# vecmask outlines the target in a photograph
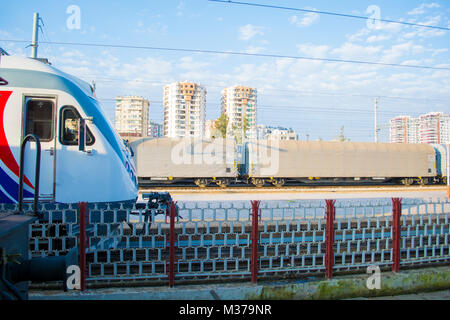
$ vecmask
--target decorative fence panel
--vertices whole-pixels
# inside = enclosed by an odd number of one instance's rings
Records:
[[[450,201],[444,199],[425,200],[409,199],[401,200],[398,230],[399,255],[397,259],[393,247],[396,229],[393,223],[393,202],[389,199],[372,199],[368,200],[337,200],[332,203],[333,215],[327,214],[331,209],[324,200],[272,201],[263,201],[256,206],[249,201],[201,202],[179,202],[173,207],[160,205],[156,208],[146,203],[130,204],[88,204],[86,215],[86,285],[94,284],[107,286],[117,281],[150,282],[173,285],[182,281],[198,281],[242,279],[256,281],[257,279],[315,274],[325,274],[329,279],[333,272],[364,272],[369,265],[395,268],[395,262],[398,258],[400,268],[429,264],[450,263],[449,242]],[[77,214],[78,204],[45,204],[39,209],[44,215],[44,221],[37,221],[30,226],[30,256],[65,255],[74,245],[79,247],[80,220]],[[14,206],[3,205],[0,210],[15,210]]]

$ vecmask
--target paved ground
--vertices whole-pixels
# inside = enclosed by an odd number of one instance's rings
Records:
[[[442,291],[424,293],[410,294],[406,295],[390,296],[370,298],[366,298],[362,297],[360,298],[346,299],[349,300],[450,300],[450,290],[446,290]]]
[[[189,189],[183,190],[171,188],[163,189],[147,189],[142,192],[156,191],[160,192],[165,191],[169,191],[175,201],[207,201],[252,200],[285,200],[308,199],[331,199],[384,198],[398,197],[405,198],[446,198],[446,186],[441,186],[425,187],[415,186],[406,188],[398,187],[344,187],[296,188],[274,189],[241,189],[237,188],[217,189],[200,189],[202,190]]]

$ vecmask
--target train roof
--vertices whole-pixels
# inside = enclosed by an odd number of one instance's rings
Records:
[[[398,143],[386,143],[364,142],[351,142],[329,141],[304,141],[282,140],[277,142],[280,149],[292,150],[301,149],[307,151],[333,150],[336,152],[344,152],[356,150],[363,151],[392,152],[425,152],[430,153],[434,152],[434,147],[428,144]],[[263,146],[275,143],[265,140],[251,142]]]
[[[74,83],[90,97],[95,99],[95,94],[93,89],[91,85],[85,81],[64,72],[54,67],[49,64],[37,59],[30,58],[18,56],[5,56],[0,56],[0,76],[2,75],[1,71],[6,71],[6,69],[13,70],[19,70],[23,72],[41,72],[61,77],[69,80]],[[16,83],[7,79],[3,79],[9,82],[11,86],[15,86]],[[17,86],[23,87],[24,85],[18,84]]]
[[[7,82],[1,86],[10,87],[48,89],[60,90],[69,94],[75,98],[85,112],[87,116],[92,117],[95,124],[106,138],[121,159],[125,162],[125,157],[121,150],[126,148],[122,140],[114,129],[112,125],[102,109],[95,96],[93,88],[86,82],[69,74],[65,73],[54,67],[37,59],[15,56],[6,56],[0,56],[0,77]]]
[[[424,143],[400,143],[378,142],[352,142],[330,141],[312,141],[290,140],[281,140],[276,142],[281,146],[290,147],[297,146],[302,148],[319,149],[319,150],[323,148],[339,150],[351,150],[355,148],[363,150],[393,151],[410,150],[429,150],[433,150],[433,147],[431,145]],[[272,142],[265,140],[259,140],[254,143],[263,144],[270,144],[274,142]]]

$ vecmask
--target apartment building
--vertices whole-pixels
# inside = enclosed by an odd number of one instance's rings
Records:
[[[419,138],[419,118],[414,118],[410,116],[399,116],[390,120],[390,143],[417,143]]]
[[[148,134],[148,127],[149,101],[140,96],[116,96],[115,125],[117,132],[123,137],[146,137]]]
[[[232,135],[236,134],[236,128],[242,128],[241,123],[247,119],[248,129],[246,133],[246,138],[256,138],[257,136],[256,124],[257,108],[257,89],[243,86],[232,86],[222,90],[221,103],[222,113],[226,113],[229,119],[228,126],[227,135]]]
[[[205,128],[206,100],[206,89],[199,84],[191,82],[186,81],[182,82],[175,82],[164,86],[164,136],[176,138],[177,137],[203,137]]]
[[[440,144],[446,144],[450,143],[450,114],[445,114],[442,112],[434,112],[419,116],[419,143]]]
[[[298,140],[298,136],[294,130],[290,128],[278,127],[266,127],[266,139],[269,140]]]
[[[445,114],[442,112],[432,112],[419,116],[417,119],[409,116],[399,116],[390,120],[390,142],[395,143],[417,143],[440,144],[450,144],[450,114]]]
[[[291,128],[286,128],[278,126],[278,127],[267,126],[267,127],[263,125],[257,125],[257,139],[260,140],[298,140],[298,134]]]
[[[158,138],[163,137],[164,135],[163,125],[155,122],[153,121],[149,121],[148,130],[148,135],[149,137]]]

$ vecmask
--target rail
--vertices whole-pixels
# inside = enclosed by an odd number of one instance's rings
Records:
[[[38,209],[39,190],[40,172],[41,149],[40,140],[35,134],[29,134],[25,136],[22,142],[20,150],[20,158],[19,179],[19,183],[18,206],[18,212],[21,213],[23,209],[23,179],[24,175],[25,147],[28,141],[33,140],[36,142],[36,158],[35,179],[34,202],[34,215],[39,216]]]

